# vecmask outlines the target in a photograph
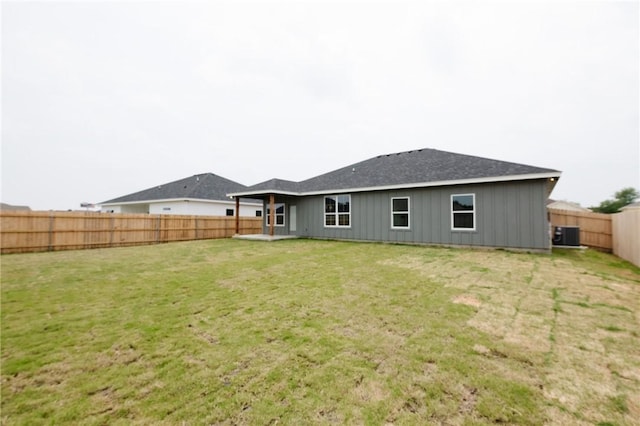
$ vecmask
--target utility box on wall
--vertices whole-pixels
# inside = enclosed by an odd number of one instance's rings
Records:
[[[552,238],[553,245],[560,246],[580,246],[580,227],[562,226],[556,226],[554,230],[553,239]]]

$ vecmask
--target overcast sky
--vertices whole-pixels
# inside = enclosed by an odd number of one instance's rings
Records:
[[[382,154],[421,148],[432,148],[562,170],[563,174],[551,197],[595,205],[625,186],[640,188],[639,2],[421,2],[417,3],[269,2],[20,2],[2,1],[2,40],[2,201],[38,209],[79,209],[81,202],[99,202],[196,174],[210,172],[250,185],[275,177],[298,181]]]

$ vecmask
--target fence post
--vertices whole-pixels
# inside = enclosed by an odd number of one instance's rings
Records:
[[[235,211],[235,234],[238,235],[240,234],[240,197],[235,196],[235,206],[236,210]]]
[[[108,247],[113,247],[114,230],[115,224],[115,220],[114,216],[110,214],[109,225],[109,232],[110,230]]]
[[[91,248],[91,237],[92,237],[91,233],[93,229],[92,228],[89,218],[89,213],[85,212],[83,216],[83,239],[84,247],[82,248],[86,249]]]
[[[53,211],[50,212],[49,221],[48,244],[48,251],[53,251],[53,234],[55,215],[54,217]]]

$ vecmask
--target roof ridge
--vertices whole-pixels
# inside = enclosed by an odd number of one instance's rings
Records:
[[[375,158],[388,157],[395,155],[410,154],[414,152],[421,152],[425,150],[428,150],[437,151],[437,150],[429,148],[418,148],[420,149],[415,149],[404,151],[392,153],[385,154],[381,154],[377,156],[371,158],[371,159]]]

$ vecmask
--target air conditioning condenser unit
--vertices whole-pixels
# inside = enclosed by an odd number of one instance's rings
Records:
[[[564,226],[555,226],[552,242],[553,242],[553,245],[560,246],[580,246],[580,227]]]

